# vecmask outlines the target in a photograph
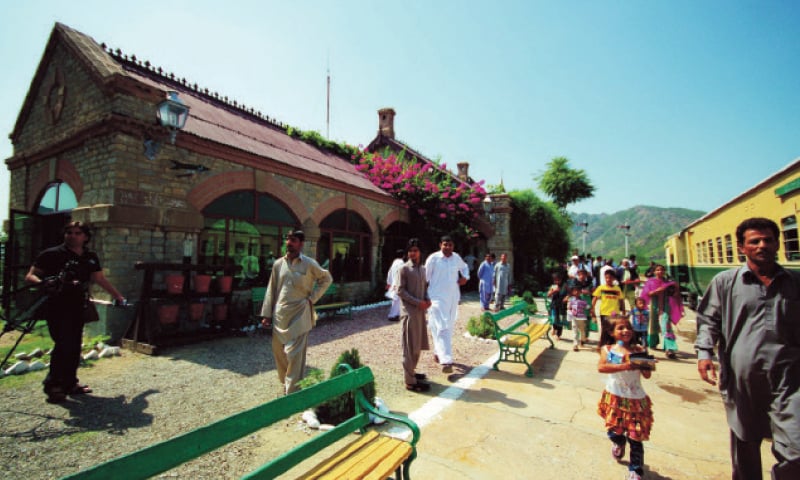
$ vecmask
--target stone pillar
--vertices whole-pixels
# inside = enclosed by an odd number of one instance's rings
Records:
[[[506,252],[508,261],[513,266],[514,253],[513,252],[513,243],[510,230],[511,222],[511,214],[513,210],[510,195],[503,193],[498,194],[490,194],[492,209],[489,215],[489,219],[494,229],[495,234],[487,239],[487,246],[491,252],[496,253],[499,262],[499,255]]]

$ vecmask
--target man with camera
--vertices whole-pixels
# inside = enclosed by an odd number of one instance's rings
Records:
[[[92,393],[88,385],[81,385],[76,377],[80,360],[82,337],[85,316],[91,307],[89,303],[89,289],[90,281],[97,284],[111,294],[116,303],[125,303],[125,299],[103,274],[97,254],[86,247],[91,237],[89,227],[81,222],[71,222],[64,227],[64,241],[61,245],[41,251],[26,276],[25,281],[30,284],[40,284],[49,297],[45,305],[45,315],[50,335],[55,344],[51,354],[50,370],[44,381],[44,389],[49,403],[61,403],[70,395]]]

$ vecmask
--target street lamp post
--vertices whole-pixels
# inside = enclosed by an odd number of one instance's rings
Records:
[[[582,235],[582,252],[585,256],[586,252],[586,237],[588,233],[588,222],[584,221],[585,222],[580,222],[576,225],[584,227],[583,228]]]
[[[631,225],[626,222],[625,224],[620,225],[619,224],[617,228],[623,229],[625,230],[624,234],[625,238],[625,257],[627,258],[629,253],[628,248],[628,237],[631,235],[630,232]]]

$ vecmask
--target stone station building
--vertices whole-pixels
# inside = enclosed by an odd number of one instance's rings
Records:
[[[11,176],[9,234],[4,283],[7,292],[22,284],[22,279],[39,250],[62,242],[61,229],[69,219],[91,223],[93,234],[91,247],[98,252],[107,277],[129,300],[139,299],[144,288],[142,270],[134,267],[138,261],[158,265],[187,264],[237,270],[233,291],[249,291],[250,285],[265,285],[272,260],[281,255],[282,239],[290,229],[301,228],[306,232],[305,253],[331,269],[344,297],[358,301],[383,286],[383,232],[400,231],[408,224],[408,211],[389,194],[372,184],[345,158],[288,135],[287,126],[249,107],[198,86],[141,60],[112,49],[59,22],[54,27],[10,137],[15,151],[6,161]],[[155,112],[173,91],[190,112],[182,130],[161,126]],[[167,270],[156,268],[153,289],[160,289]],[[497,237],[491,224],[485,220],[479,228],[486,238]],[[508,219],[501,199],[496,212]],[[379,137],[385,124],[379,111]],[[103,291],[97,290],[99,299],[108,298]]]

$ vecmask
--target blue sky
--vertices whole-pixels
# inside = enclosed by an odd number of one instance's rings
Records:
[[[566,156],[573,168],[584,169],[596,188],[595,197],[570,206],[571,212],[610,213],[639,204],[710,211],[800,157],[800,2],[788,1],[409,1],[387,3],[374,1],[142,1],[132,2],[88,1],[0,0],[0,132],[0,159],[13,155],[8,138],[56,20],[112,46],[299,128],[325,134],[326,68],[332,73],[330,139],[365,145],[376,135],[378,108],[394,107],[396,136],[416,149],[455,168],[456,162],[469,161],[471,176],[495,185],[502,179],[507,189],[536,188],[534,178],[554,156]],[[7,216],[8,170],[0,168],[0,215]]]

